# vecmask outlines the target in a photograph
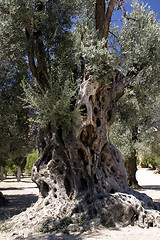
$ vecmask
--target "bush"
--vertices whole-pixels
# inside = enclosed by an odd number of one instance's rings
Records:
[[[38,154],[35,150],[33,153],[27,155],[26,166],[25,165],[25,170],[28,170],[28,174],[31,175],[31,173],[32,167],[34,163],[37,159],[38,158]]]
[[[155,157],[155,161],[157,166],[160,168],[160,157]]]
[[[150,164],[152,168],[155,169],[157,164],[156,163],[156,159],[155,161],[156,157],[154,156],[143,156],[142,161],[142,163],[148,167],[149,167]]]

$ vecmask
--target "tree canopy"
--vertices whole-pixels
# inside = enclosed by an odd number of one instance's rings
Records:
[[[31,129],[29,123],[29,109],[25,109],[22,99],[21,101],[23,89],[20,84],[24,75],[26,75],[27,70],[25,65],[20,66],[24,68],[19,69],[18,62],[16,67],[11,65],[6,61],[5,63],[1,62],[1,69],[0,92],[0,125],[1,133],[0,140],[1,138],[0,145],[0,153],[1,163],[6,159],[11,157],[14,159],[20,156],[24,156],[32,148],[33,143],[31,140]],[[23,64],[23,62],[19,63]]]
[[[41,119],[49,121],[53,118],[56,126],[62,118],[66,118],[70,125],[69,119],[74,118],[74,114],[69,114],[75,93],[80,79],[84,70],[93,72],[97,76],[109,86],[110,80],[114,74],[114,70],[117,69],[125,75],[125,84],[134,86],[137,82],[140,84],[153,84],[158,86],[159,80],[159,28],[159,24],[156,20],[156,16],[150,9],[135,0],[132,5],[133,9],[131,13],[127,15],[123,5],[123,1],[107,1],[107,6],[104,1],[76,1],[74,4],[73,1],[39,1],[17,1],[2,1],[1,6],[1,60],[6,66],[6,59],[16,69],[17,65],[21,66],[20,72],[24,68],[24,64],[28,64],[28,77],[25,76],[27,84],[23,84],[27,96],[27,100],[39,115]],[[121,9],[123,14],[123,24],[121,28],[112,23],[112,18],[113,12],[120,11],[116,9]],[[57,109],[62,109],[62,113],[57,113]],[[43,89],[47,87],[47,92]],[[51,109],[55,109],[51,114]],[[35,91],[36,87],[40,90]],[[93,6],[96,2],[96,8]],[[61,125],[65,125],[62,121]],[[54,97],[51,93],[54,92]]]

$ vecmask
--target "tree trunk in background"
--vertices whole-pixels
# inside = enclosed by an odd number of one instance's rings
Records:
[[[17,181],[20,182],[21,180],[21,167],[19,165],[17,168]]]
[[[4,168],[5,167],[1,166],[1,181],[5,180],[4,179]]]
[[[130,187],[139,187],[138,183],[136,179],[137,166],[136,159],[137,159],[136,156],[135,152],[133,151],[130,157],[127,158],[124,164],[126,169],[127,175],[127,180]]]
[[[5,171],[5,179],[7,179],[7,171]]]

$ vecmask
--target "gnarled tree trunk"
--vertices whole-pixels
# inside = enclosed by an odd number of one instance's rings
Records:
[[[84,227],[93,219],[100,219],[105,223],[118,223],[124,225],[133,224],[137,221],[140,226],[160,226],[160,214],[158,210],[159,206],[152,202],[152,200],[144,194],[140,194],[130,189],[127,183],[127,176],[122,161],[120,152],[109,142],[109,126],[114,122],[116,111],[116,101],[122,93],[124,86],[123,77],[118,71],[116,77],[111,86],[108,90],[103,86],[91,75],[85,75],[84,80],[81,85],[77,105],[82,111],[83,119],[75,124],[72,134],[63,139],[61,131],[54,132],[50,125],[43,129],[39,133],[39,158],[35,163],[32,170],[32,179],[38,185],[40,192],[39,199],[33,208],[29,209],[23,214],[25,217],[20,219],[22,221],[16,224],[20,234],[20,228],[24,232],[24,225],[31,229],[37,225],[42,224],[43,230],[60,229],[60,225],[67,225],[68,229],[76,223],[76,231],[78,223]],[[156,210],[150,211],[151,208]]]

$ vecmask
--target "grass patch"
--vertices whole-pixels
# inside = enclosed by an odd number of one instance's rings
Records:
[[[3,220],[5,221],[0,221],[0,231],[3,231],[1,232],[6,231],[7,231],[11,229],[15,224],[14,222],[10,223],[9,220]]]

